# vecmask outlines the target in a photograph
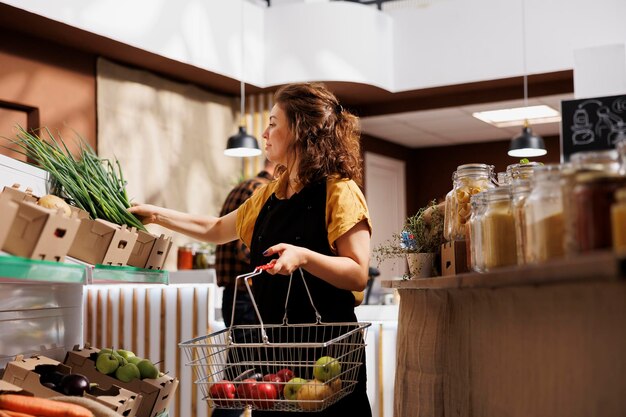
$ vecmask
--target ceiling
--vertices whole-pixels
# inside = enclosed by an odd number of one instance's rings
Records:
[[[381,115],[360,117],[362,133],[412,148],[446,146],[482,142],[497,141],[511,138],[521,132],[521,126],[498,128],[472,117],[473,112],[519,107],[524,106],[524,99],[520,99],[442,108],[428,110],[412,111]],[[560,101],[574,98],[573,93],[534,97],[528,100],[528,105],[546,104],[560,112]],[[558,136],[560,132],[560,122],[530,125],[534,132],[542,136]]]

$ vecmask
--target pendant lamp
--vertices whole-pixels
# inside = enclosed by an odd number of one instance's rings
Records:
[[[545,155],[547,152],[543,138],[533,133],[529,125],[528,120],[525,120],[521,134],[514,137],[511,141],[508,153],[509,156],[522,158],[527,157],[536,157]],[[525,27],[525,0],[522,0],[522,38],[523,60],[523,74],[524,96],[524,107],[528,107],[528,86],[526,62],[526,50]]]
[[[245,123],[245,85],[243,77],[244,59],[244,6],[242,0],[241,5],[241,52],[240,97],[240,112],[241,122],[237,133],[229,138],[227,142],[227,146],[223,155],[235,157],[254,157],[262,154],[256,138],[246,132]]]

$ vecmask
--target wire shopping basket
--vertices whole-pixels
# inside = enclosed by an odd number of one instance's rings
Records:
[[[180,343],[179,347],[184,350],[188,361],[187,365],[193,368],[197,384],[210,407],[237,409],[245,408],[278,411],[321,411],[353,392],[358,380],[359,370],[364,360],[366,330],[372,323],[323,323],[314,305],[303,272],[299,270],[306,290],[316,315],[316,323],[298,324],[288,324],[286,308],[289,296],[293,274],[290,278],[285,305],[285,314],[282,324],[264,325],[262,321],[247,279],[257,275],[272,264],[257,267],[252,273],[237,276],[237,280],[244,279],[260,324],[256,325],[235,325],[217,332]],[[233,310],[238,289],[235,284]]]

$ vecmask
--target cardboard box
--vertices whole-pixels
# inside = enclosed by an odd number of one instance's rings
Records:
[[[86,346],[83,350],[75,346],[74,350],[67,353],[64,363],[72,368],[76,372],[86,376],[91,382],[95,382],[99,384],[103,387],[114,384],[139,394],[143,397],[137,413],[137,417],[155,417],[168,409],[169,405],[173,398],[179,382],[178,380],[169,376],[165,375],[155,379],[137,379],[127,383],[118,380],[110,376],[101,373],[96,369],[94,360],[97,356],[99,349]]]
[[[454,275],[462,273],[469,272],[469,268],[467,252],[467,246],[465,241],[452,241],[444,243],[441,247],[441,275],[443,276]]]
[[[2,248],[5,251],[13,255],[35,259],[52,261],[63,262],[77,233],[80,222],[77,218],[70,218],[63,215],[61,211],[57,211],[41,207],[32,202],[21,200],[18,204],[18,209]]]
[[[159,237],[144,231],[138,230],[138,238],[128,261],[128,265],[141,268],[158,270],[162,269],[172,244],[171,237],[166,237],[163,234]]]
[[[10,187],[5,186],[0,194],[0,199],[6,199],[11,200],[17,202],[23,201],[36,203],[38,199],[32,194],[32,190],[30,188],[26,188],[25,191],[19,191],[20,184],[15,184]]]
[[[30,358],[25,358],[19,357],[14,361],[8,363],[3,376],[3,382],[27,391],[37,397],[46,398],[63,396],[64,395],[54,390],[41,385],[40,380],[40,374],[34,371],[38,365],[45,365],[53,367],[55,371],[65,375],[73,373],[84,374],[70,367],[50,358],[43,356],[34,356]],[[94,389],[89,393],[82,395],[99,403],[126,417],[134,417],[139,409],[141,404],[142,399],[141,395],[126,389],[122,388],[117,385],[110,384],[106,389],[100,388]],[[86,375],[90,382],[95,382]]]
[[[125,225],[121,226],[101,219],[92,220],[88,218],[84,218],[80,220],[80,225],[74,241],[69,250],[69,255],[80,260],[94,265],[96,264],[122,266],[126,266],[138,236],[136,229],[133,227],[129,228]]]
[[[16,385],[15,385],[3,380],[0,380],[0,394],[18,394],[22,395],[33,396],[33,394]]]
[[[2,248],[11,228],[16,215],[18,210],[18,204],[10,199],[0,199],[0,248]]]

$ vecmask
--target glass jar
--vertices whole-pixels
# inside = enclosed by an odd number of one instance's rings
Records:
[[[452,213],[455,205],[454,198],[454,184],[456,180],[456,171],[454,171],[452,176],[453,188],[446,194],[445,201],[444,221],[444,225],[443,236],[446,241],[451,241],[454,228],[453,221],[454,217]]]
[[[616,149],[618,153],[619,157],[620,167],[620,174],[625,175],[626,175],[626,139],[620,139],[616,144]]]
[[[194,256],[193,245],[189,244],[178,247],[177,256],[177,270],[189,270],[193,269],[194,265]]]
[[[471,212],[469,222],[468,220],[469,231],[468,235],[469,237],[466,243],[466,248],[469,252],[470,256],[469,269],[478,272],[484,272],[485,270],[483,251],[482,219],[486,208],[484,197],[485,193],[482,192],[471,196],[470,200]]]
[[[457,168],[453,191],[452,206],[450,213],[451,218],[450,220],[452,229],[450,234],[451,240],[466,240],[466,224],[471,213],[470,206],[470,197],[480,192],[496,187],[495,180],[494,167],[490,165],[477,163],[461,165]]]
[[[543,164],[536,162],[529,162],[527,163],[520,163],[508,165],[506,171],[511,180],[522,179],[532,179],[534,175],[534,168]]]
[[[613,247],[616,252],[623,255],[626,254],[626,188],[622,188],[615,192],[615,202],[611,208],[612,233]]]
[[[570,160],[574,169],[577,171],[597,171],[615,173],[619,173],[620,168],[619,155],[617,150],[611,149],[612,150],[594,151],[582,151],[571,155]]]
[[[576,175],[576,184],[573,189],[572,198],[576,214],[576,238],[580,251],[584,252],[612,247],[611,207],[615,202],[615,194],[617,190],[626,186],[626,177],[621,175],[601,172],[587,172]]]
[[[498,186],[506,185],[509,184],[511,179],[508,173],[506,172],[498,172],[497,175],[497,182]]]
[[[524,204],[532,189],[532,182],[527,179],[514,179],[511,185],[512,208],[515,226],[516,247],[517,257],[517,264],[522,265],[526,264],[527,233],[525,221],[525,217]]]
[[[500,267],[515,265],[517,264],[517,257],[515,233],[515,225],[512,208],[511,199],[510,186],[503,186],[488,190],[483,193],[486,207],[482,220],[483,246],[483,253],[485,269],[487,271]]]
[[[193,255],[193,269],[209,269],[209,249],[197,249]]]
[[[533,189],[527,197],[523,207],[525,217],[526,235],[527,240],[525,262],[530,263],[537,263],[559,258],[564,256],[563,221],[563,204],[561,184],[561,174],[562,166],[557,164],[547,164],[535,168]]]

